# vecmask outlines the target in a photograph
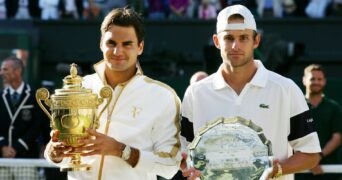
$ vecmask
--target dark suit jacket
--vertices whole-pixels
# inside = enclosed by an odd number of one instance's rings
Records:
[[[46,129],[49,122],[43,112],[38,105],[35,98],[35,91],[31,89],[29,85],[25,83],[23,91],[20,97],[19,103],[16,108],[12,108],[11,104],[11,100],[9,88],[6,88],[0,91],[1,98],[0,105],[0,148],[3,146],[12,146],[17,152],[16,158],[37,158],[39,155],[39,147],[38,138],[41,134],[41,132],[47,132]]]

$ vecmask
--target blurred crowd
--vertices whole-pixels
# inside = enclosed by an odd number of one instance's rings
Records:
[[[206,20],[216,18],[217,12],[227,6],[235,4],[242,4],[248,7],[256,17],[273,17],[277,18],[286,17],[299,17],[322,18],[332,16],[342,16],[342,0],[0,0],[0,19],[38,19],[47,20],[70,19],[92,19],[103,18],[103,15],[108,13],[112,8],[123,7],[129,5],[142,14],[148,19],[201,19]]]

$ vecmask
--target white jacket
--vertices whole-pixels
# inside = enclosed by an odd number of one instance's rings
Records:
[[[172,89],[163,83],[153,80],[143,75],[138,71],[136,75],[124,85],[117,85],[113,91],[113,98],[109,107],[100,118],[100,127],[96,130],[104,134],[107,119],[110,119],[108,135],[123,143],[140,150],[140,157],[136,167],[132,168],[129,164],[120,158],[112,156],[105,156],[102,175],[102,180],[122,179],[137,180],[148,180],[157,179],[156,175],[162,176],[168,179],[172,178],[178,170],[181,159],[179,133],[180,135],[180,99]],[[93,180],[98,179],[100,166],[101,156],[82,157],[82,162],[88,163],[92,163],[92,170],[85,172],[68,172],[68,179],[86,180]],[[93,93],[98,94],[100,90],[105,84],[104,72],[105,64],[102,61],[94,66],[97,73],[83,77],[83,87],[92,89]],[[59,165],[63,165],[64,163],[68,163],[69,159],[65,158]],[[112,115],[108,118],[108,112],[113,109]],[[99,108],[100,111],[106,103],[102,103]]]

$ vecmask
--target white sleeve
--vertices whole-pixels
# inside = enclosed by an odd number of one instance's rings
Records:
[[[154,143],[154,148],[153,152],[147,151],[140,151],[140,158],[135,168],[161,176],[167,179],[171,179],[175,175],[179,169],[180,163],[182,158],[181,155],[180,130],[180,102],[179,98],[175,94],[170,102],[170,98],[164,102],[166,106],[155,112],[160,114],[159,122],[158,120],[153,128],[151,136],[152,140]],[[162,101],[162,98],[159,100]]]
[[[193,114],[192,109],[193,111],[192,102],[192,95],[191,91],[192,92],[190,88],[188,87],[186,90],[186,91],[183,98],[182,105],[182,116],[187,118],[190,122],[193,122],[193,117],[192,112]]]

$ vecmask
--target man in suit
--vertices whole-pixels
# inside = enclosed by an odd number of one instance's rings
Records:
[[[0,74],[3,80],[4,88],[0,90],[0,148],[0,154],[2,158],[39,158],[39,145],[37,141],[39,134],[42,130],[43,122],[41,118],[44,117],[41,110],[37,104],[35,98],[35,91],[30,86],[30,85],[23,81],[23,76],[24,66],[21,60],[13,56],[12,56],[5,59],[1,64],[1,69]],[[13,167],[0,167],[0,179],[12,179],[13,176],[16,179],[38,179],[38,173],[36,168],[28,167],[23,168]]]

